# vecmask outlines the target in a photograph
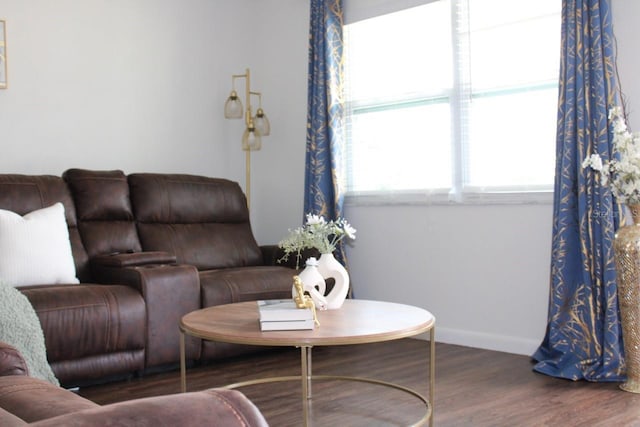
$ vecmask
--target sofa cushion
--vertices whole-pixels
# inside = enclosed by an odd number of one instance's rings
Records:
[[[108,171],[95,171],[79,169],[69,169],[63,173],[63,178],[69,186],[75,201],[77,216],[79,220],[91,220],[108,219],[129,221],[133,220],[133,214],[130,202],[127,179],[123,172],[118,170]]]
[[[200,272],[200,280],[202,296],[202,307],[256,300],[277,299],[292,299],[293,278],[295,270],[279,266],[257,266],[245,268],[232,268]]]
[[[58,202],[49,207],[33,211],[23,216],[11,211],[0,209],[0,282],[14,286],[41,284],[78,283],[70,243],[69,234],[64,211],[64,206]]]
[[[109,376],[132,372],[143,369],[146,328],[145,324],[146,314],[145,304],[141,294],[129,286],[83,284],[79,285],[69,285],[24,287],[19,290],[26,295],[40,319],[47,347],[47,355],[52,368],[61,383],[66,386]]]
[[[218,305],[245,301],[273,299],[292,299],[293,275],[297,272],[293,269],[280,266],[256,266],[250,267],[232,268],[200,272],[202,308]],[[203,340],[202,347],[202,360],[234,357],[256,351],[257,347]]]
[[[169,174],[130,174],[128,178],[130,187],[130,196],[138,226],[139,237],[144,251],[164,251],[176,254],[177,262],[194,265],[200,270],[261,265],[263,264],[262,253],[252,233],[245,196],[237,183],[223,179],[189,175]]]
[[[80,169],[69,169],[62,174],[65,182],[69,185],[75,204],[79,227],[86,250],[90,258],[113,253],[138,252],[142,249],[138,238],[130,199],[127,178],[121,170],[105,171],[96,171]]]

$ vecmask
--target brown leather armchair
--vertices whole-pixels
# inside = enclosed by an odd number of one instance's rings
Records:
[[[238,391],[221,389],[212,389],[204,391],[170,395],[134,400],[102,406],[92,402],[74,393],[42,380],[29,377],[25,361],[16,349],[6,343],[0,342],[0,425],[7,427],[32,426],[115,426],[169,427],[180,426],[191,427],[210,426],[233,427],[267,427],[267,422],[254,404]]]

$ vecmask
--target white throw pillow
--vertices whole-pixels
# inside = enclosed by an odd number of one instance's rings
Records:
[[[57,203],[52,206],[31,212],[23,217],[13,212],[0,209],[0,282],[13,286],[21,286],[38,284],[79,283],[76,274],[65,216],[64,207],[61,203]]]

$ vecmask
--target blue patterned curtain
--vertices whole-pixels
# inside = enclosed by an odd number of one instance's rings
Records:
[[[342,0],[311,0],[310,15],[307,131],[306,142],[305,190],[304,199],[304,213],[311,213],[323,216],[328,219],[335,219],[342,217],[343,201],[343,162],[344,140],[343,53],[343,23]],[[336,258],[345,263],[344,247],[340,247],[335,254]]]
[[[547,332],[543,342],[533,357],[537,361],[534,370],[553,376],[575,380],[604,381],[619,381],[624,379],[624,368],[621,326],[619,320],[615,266],[613,254],[614,233],[618,226],[618,210],[608,189],[601,187],[594,171],[580,167],[582,162],[590,153],[600,153],[605,161],[611,154],[611,134],[608,122],[608,111],[617,101],[617,86],[615,68],[615,44],[613,35],[609,0],[563,0],[562,16],[562,47],[557,140],[550,297]]]

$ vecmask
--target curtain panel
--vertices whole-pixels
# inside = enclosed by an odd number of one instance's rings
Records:
[[[617,208],[609,189],[601,187],[595,171],[581,168],[582,161],[591,153],[600,153],[606,162],[612,151],[612,135],[608,120],[608,110],[618,102],[615,66],[615,43],[612,28],[610,1],[606,0],[564,0],[562,10],[562,41],[558,119],[549,310],[547,328],[545,338],[533,357],[537,361],[534,371],[571,380],[608,381],[620,381],[624,379],[624,361],[613,249],[614,234],[619,225]]]
[[[308,89],[308,93],[304,209],[304,214],[310,213],[323,216],[329,220],[334,220],[342,217],[344,195],[343,162],[345,137],[344,114],[343,77],[344,60],[343,55],[343,23],[342,0],[311,0],[310,15]],[[334,255],[342,262],[347,263],[342,242]]]

